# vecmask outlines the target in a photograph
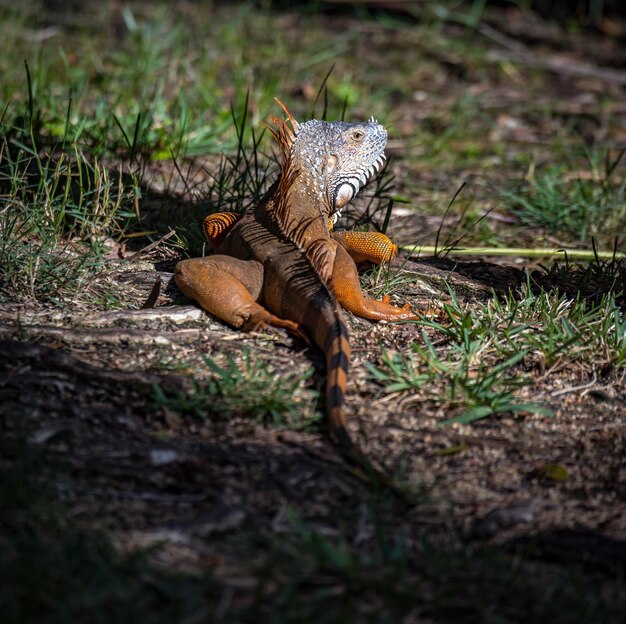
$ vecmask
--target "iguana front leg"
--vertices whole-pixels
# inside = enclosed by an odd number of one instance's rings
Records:
[[[233,228],[243,215],[238,213],[228,212],[222,212],[209,215],[203,220],[203,231],[212,250],[216,250],[224,239]]]
[[[257,302],[260,296],[263,283],[263,266],[255,260],[244,261],[227,255],[216,255],[208,257],[184,260],[177,264],[175,270],[175,279],[178,286],[187,297],[196,301],[207,311],[233,326],[249,331],[269,326],[282,328],[302,337],[298,324],[275,316]]]
[[[385,320],[389,321],[418,319],[419,317],[411,311],[409,304],[406,304],[401,308],[389,304],[389,296],[385,296],[382,301],[367,298],[361,288],[355,263],[343,246],[337,245],[336,254],[329,286],[342,307],[358,316],[372,320]]]
[[[384,234],[376,232],[340,231],[338,232],[331,232],[331,237],[346,250],[355,263],[369,261],[375,264],[379,264],[392,260],[397,254],[397,246]]]
[[[337,232],[333,231],[334,225],[333,219],[329,217],[327,225],[330,236],[345,249],[356,263],[366,261],[378,264],[392,260],[397,254],[398,249],[391,239],[382,233],[376,232],[341,231]]]

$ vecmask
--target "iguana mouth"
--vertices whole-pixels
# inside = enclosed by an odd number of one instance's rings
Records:
[[[386,157],[383,152],[376,160],[373,164],[356,176],[352,176],[338,184],[334,194],[334,199],[333,203],[334,211],[330,216],[334,225],[340,217],[343,209],[356,195],[361,188],[363,187],[377,175],[379,174],[386,161]]]

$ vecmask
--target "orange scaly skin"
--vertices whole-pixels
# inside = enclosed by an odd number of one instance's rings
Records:
[[[221,212],[206,217],[203,222],[203,230],[212,251],[217,249],[224,239],[232,229],[232,228],[242,215],[237,213],[225,212]]]
[[[355,262],[365,260],[379,263],[393,257],[398,250],[387,237],[379,233],[330,232],[337,214],[384,161],[385,129],[373,120],[366,123],[321,122],[313,120],[301,125],[285,109],[290,125],[274,117],[275,127],[270,129],[282,150],[282,168],[280,177],[257,206],[251,207],[245,214],[219,213],[206,218],[203,228],[216,255],[179,262],[175,272],[176,282],[186,296],[195,300],[206,310],[235,327],[249,330],[271,325],[309,338],[325,353],[327,365],[326,403],[331,436],[354,462],[371,471],[371,465],[352,441],[345,427],[344,401],[350,355],[348,335],[340,307],[367,319],[392,321],[417,318],[407,305],[401,308],[391,305],[386,297],[381,301],[366,298],[361,289]]]

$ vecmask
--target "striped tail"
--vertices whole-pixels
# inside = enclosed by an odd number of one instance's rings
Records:
[[[326,335],[317,342],[323,349],[326,356],[327,370],[326,397],[326,406],[331,437],[335,443],[345,450],[352,450],[355,446],[347,430],[344,408],[348,369],[351,352],[347,328],[338,313],[331,325],[322,328]]]
[[[327,289],[323,288],[316,293],[309,291],[306,298],[308,303],[306,312],[300,318],[301,325],[306,328],[317,346],[323,350],[327,362],[326,405],[330,436],[345,460],[354,467],[356,476],[367,482],[382,484],[397,493],[396,488],[382,469],[372,462],[363,451],[352,439],[347,429],[344,408],[348,371],[351,352],[348,331],[337,303]]]
[[[359,445],[355,444],[347,430],[344,408],[344,401],[349,363],[351,353],[347,329],[338,313],[331,325],[326,325],[326,337],[324,341],[317,343],[323,345],[326,356],[327,368],[326,403],[330,436],[339,449],[344,458],[355,468],[354,474],[363,480],[370,483],[374,482],[382,484],[397,492],[385,473],[368,458]]]

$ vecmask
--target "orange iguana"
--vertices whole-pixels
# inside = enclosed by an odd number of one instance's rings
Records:
[[[355,262],[365,260],[380,263],[393,257],[398,249],[384,234],[363,232],[331,232],[332,226],[343,208],[385,161],[386,129],[373,119],[366,123],[327,122],[314,120],[299,124],[283,106],[289,121],[273,118],[274,128],[269,128],[280,146],[282,159],[280,176],[261,201],[243,214],[219,213],[205,218],[205,232],[215,253],[207,257],[180,261],[175,270],[176,282],[185,295],[197,301],[204,309],[235,327],[250,330],[266,326],[274,326],[311,339],[325,354],[327,366],[326,403],[331,436],[349,456],[357,450],[345,427],[344,400],[350,354],[348,335],[340,307],[366,319],[391,321],[416,318],[408,304],[401,308],[391,305],[387,296],[381,301],[369,299],[362,292]]]

